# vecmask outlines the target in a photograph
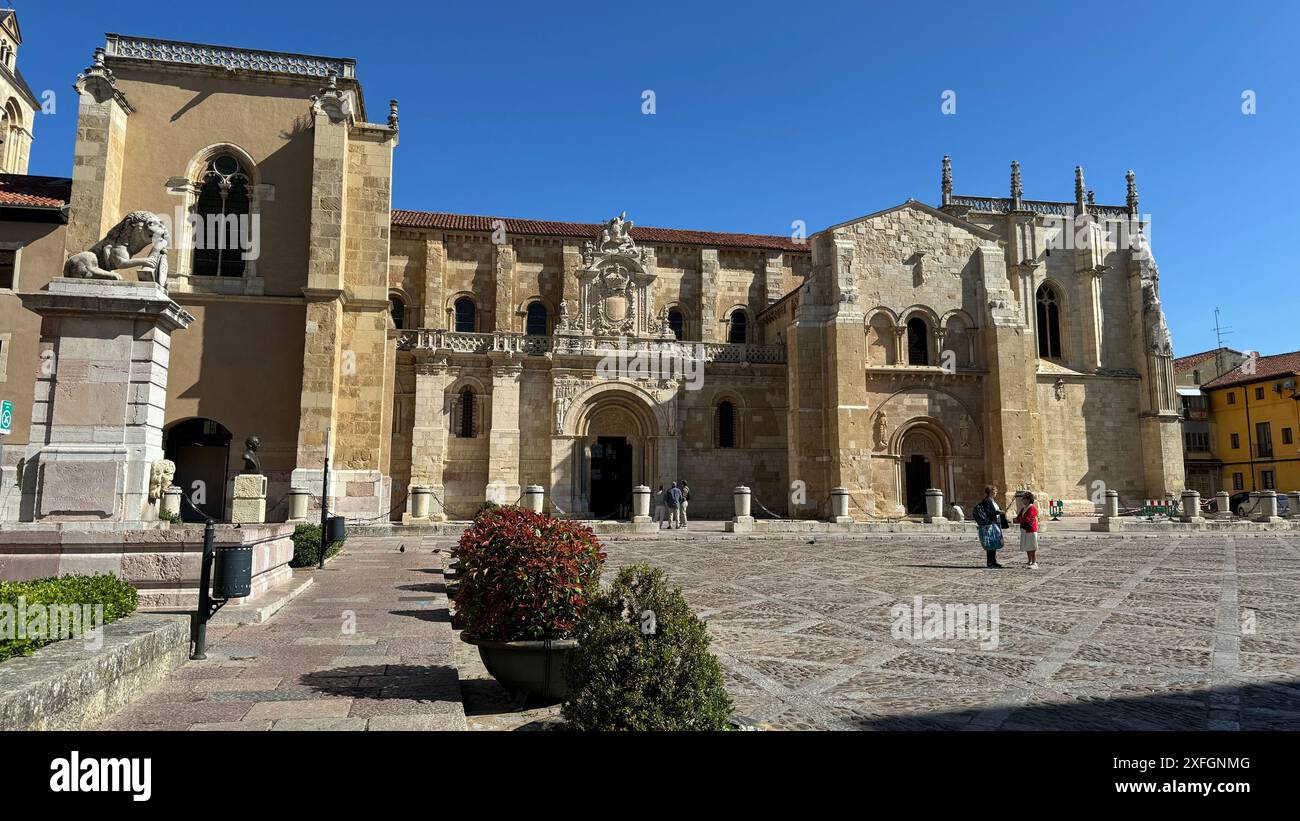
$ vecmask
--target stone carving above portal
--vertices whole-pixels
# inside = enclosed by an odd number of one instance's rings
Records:
[[[560,328],[574,334],[627,337],[661,337],[672,332],[653,312],[654,257],[652,249],[638,247],[629,233],[633,225],[624,212],[603,224],[596,238],[583,245],[584,268],[577,273],[580,283],[577,316]]]
[[[72,255],[65,264],[64,277],[122,280],[120,271],[131,268],[138,268],[137,275],[140,281],[155,282],[165,289],[168,272],[167,251],[171,238],[165,222],[158,215],[145,211],[132,211],[108,233],[106,237],[89,249]],[[138,256],[147,247],[152,248],[147,256]]]

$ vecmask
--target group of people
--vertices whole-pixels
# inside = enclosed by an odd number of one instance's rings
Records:
[[[1038,571],[1037,553],[1038,549],[1039,515],[1034,494],[1025,490],[1021,497],[1022,501],[1019,510],[1010,522],[995,500],[996,488],[990,485],[985,487],[985,497],[974,508],[973,515],[978,528],[980,543],[986,553],[986,566],[991,569],[1001,569],[1005,566],[997,562],[997,552],[1005,546],[1004,530],[1014,523],[1020,528],[1020,548],[1026,555],[1027,560],[1025,568]]]
[[[687,510],[690,496],[690,489],[686,481],[672,482],[667,491],[661,483],[656,493],[656,501],[654,521],[662,530],[665,526],[670,529],[686,528],[688,524]]]

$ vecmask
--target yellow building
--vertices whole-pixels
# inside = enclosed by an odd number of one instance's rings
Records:
[[[1202,387],[1208,397],[1214,440],[1214,453],[1222,459],[1223,488],[1231,492],[1273,490],[1284,492],[1300,490],[1300,351],[1248,359],[1236,368]]]

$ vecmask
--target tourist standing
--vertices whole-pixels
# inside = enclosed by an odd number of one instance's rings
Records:
[[[679,527],[680,519],[680,507],[682,499],[681,491],[678,487],[676,482],[673,482],[667,492],[665,498],[669,516],[669,529],[675,529]]]
[[[996,489],[992,484],[985,487],[985,497],[975,506],[973,513],[978,529],[979,540],[986,553],[986,567],[1001,570],[1004,566],[997,562],[997,551],[1004,546],[1003,526],[1006,520],[995,499]]]
[[[689,505],[690,490],[685,480],[682,480],[680,487],[681,492],[680,519],[680,525],[684,528],[688,526],[687,510]]]
[[[1038,548],[1038,533],[1039,525],[1038,510],[1035,503],[1035,495],[1028,491],[1024,491],[1022,499],[1022,506],[1015,520],[1019,525],[1021,530],[1021,548],[1027,555],[1027,568],[1033,570],[1040,569],[1036,559],[1036,555]]]
[[[654,521],[657,526],[662,528],[665,520],[665,489],[661,483],[655,495],[655,502]]]

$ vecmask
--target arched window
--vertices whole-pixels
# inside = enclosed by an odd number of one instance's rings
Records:
[[[1049,359],[1060,359],[1062,355],[1060,307],[1054,287],[1044,282],[1037,291],[1037,317],[1036,330],[1038,339],[1039,357]]]
[[[199,191],[195,207],[195,215],[198,219],[194,229],[193,273],[199,276],[243,277],[245,268],[244,252],[252,249],[253,229],[250,220],[249,176],[242,164],[232,154],[222,153],[214,157],[207,165],[199,181]]]
[[[460,297],[454,304],[455,325],[454,330],[461,333],[473,333],[476,329],[476,307],[472,299],[468,297]]]
[[[908,365],[929,365],[929,332],[927,324],[922,317],[913,317],[907,321],[908,359]]]
[[[734,448],[736,439],[735,432],[735,407],[730,401],[723,401],[718,405],[717,414],[718,433],[717,438],[718,448]]]
[[[403,329],[405,325],[406,309],[406,304],[399,294],[391,294],[389,300],[390,308],[390,312],[395,328],[399,330]]]
[[[744,310],[738,309],[731,314],[728,335],[728,342],[732,344],[745,344],[747,340],[747,315]]]
[[[526,326],[526,334],[532,336],[545,336],[548,332],[548,317],[546,307],[540,302],[533,302],[527,307]]]
[[[684,336],[684,317],[680,309],[674,307],[669,309],[667,317],[669,327],[678,341],[682,340]]]
[[[473,438],[475,434],[475,411],[476,405],[474,392],[468,387],[461,391],[457,400],[453,422],[454,434],[461,438]]]

